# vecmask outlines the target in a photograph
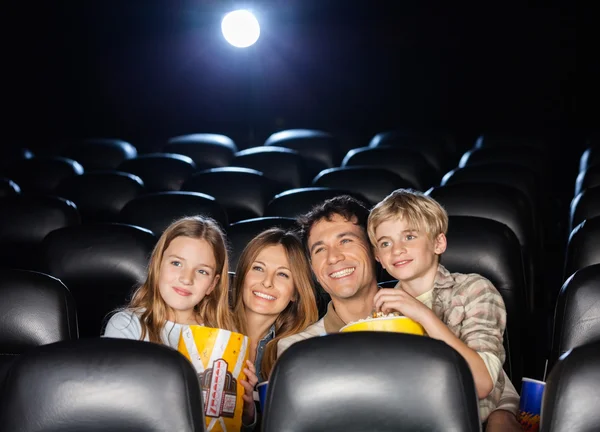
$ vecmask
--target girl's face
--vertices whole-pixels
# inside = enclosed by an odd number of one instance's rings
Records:
[[[277,316],[286,308],[291,301],[295,301],[295,287],[286,251],[282,245],[275,245],[266,247],[260,251],[244,278],[243,289],[243,300],[246,310],[262,315]]]
[[[158,284],[161,297],[169,307],[174,310],[174,316],[169,316],[168,319],[183,324],[196,324],[194,308],[204,297],[212,292],[220,277],[216,272],[216,261],[212,246],[205,240],[181,236],[175,238],[164,252],[160,267],[159,279]]]

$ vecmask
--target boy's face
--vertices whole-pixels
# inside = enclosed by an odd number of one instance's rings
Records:
[[[332,298],[343,299],[355,298],[362,294],[363,289],[376,283],[373,257],[367,237],[363,228],[339,215],[334,215],[330,221],[323,219],[314,224],[310,230],[308,238],[308,245],[312,269],[322,287]]]
[[[377,261],[379,261],[389,274],[400,281],[408,282],[416,280],[426,275],[436,271],[439,257],[446,250],[446,238],[444,234],[440,234],[433,240],[425,231],[409,225],[404,219],[391,219],[383,222],[376,228],[375,233],[376,242],[375,253]]]

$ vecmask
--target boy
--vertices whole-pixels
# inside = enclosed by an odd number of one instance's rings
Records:
[[[470,366],[480,401],[480,416],[483,423],[496,407],[504,388],[504,375],[501,370],[505,359],[503,336],[506,325],[506,310],[501,296],[490,281],[477,274],[450,273],[439,263],[440,257],[446,249],[447,213],[435,200],[421,193],[399,188],[374,207],[369,216],[367,231],[377,259],[390,275],[399,281],[394,289],[382,289],[375,295],[374,302],[376,310],[386,313],[397,311],[421,324],[429,336],[444,341],[462,355]]]

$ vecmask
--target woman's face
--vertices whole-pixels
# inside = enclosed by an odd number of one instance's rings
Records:
[[[286,308],[291,301],[295,301],[295,287],[286,251],[282,245],[272,245],[262,249],[254,260],[245,276],[243,286],[243,300],[246,310],[262,315],[277,316]]]

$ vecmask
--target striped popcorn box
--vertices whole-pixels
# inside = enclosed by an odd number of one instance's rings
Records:
[[[192,325],[182,330],[179,342],[178,349],[194,366],[198,374],[202,389],[202,394],[207,431],[224,432],[239,431],[242,424],[243,398],[244,389],[238,380],[246,379],[243,369],[248,356],[249,338],[241,334],[221,329]]]

